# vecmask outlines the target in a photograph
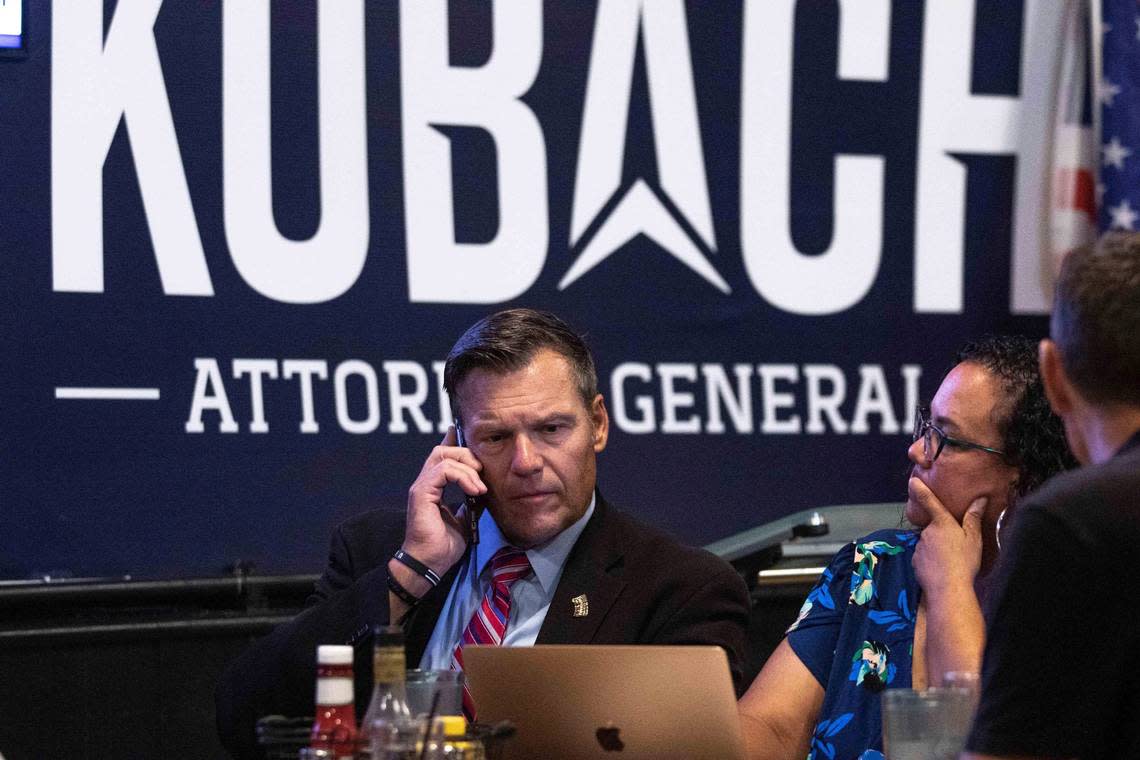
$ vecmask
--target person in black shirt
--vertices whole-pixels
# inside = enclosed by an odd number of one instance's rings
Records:
[[[965,757],[1140,758],[1140,580],[1134,577],[1140,538],[1140,233],[1115,233],[1067,257],[1057,283],[1050,334],[1040,345],[1041,372],[1051,405],[1064,422],[1069,445],[1084,468],[1057,476],[1025,503],[998,571],[998,585],[986,612],[988,637],[983,664],[982,695]]]

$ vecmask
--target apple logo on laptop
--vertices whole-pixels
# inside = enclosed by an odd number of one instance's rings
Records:
[[[606,752],[619,752],[623,750],[625,745],[620,736],[620,728],[615,726],[610,725],[601,727],[596,730],[596,736],[599,744]]]

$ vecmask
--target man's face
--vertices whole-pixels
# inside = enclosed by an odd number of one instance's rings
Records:
[[[910,445],[908,455],[914,464],[911,474],[926,485],[960,524],[971,502],[979,496],[987,496],[989,500],[983,520],[984,535],[991,538],[997,518],[1007,505],[1010,488],[1018,473],[997,454],[947,443],[935,462],[926,459],[921,438]],[[1002,411],[997,408],[1002,398],[998,379],[978,363],[964,362],[955,367],[944,379],[930,405],[931,421],[948,436],[1001,450],[1002,444],[997,422]],[[923,507],[911,499],[906,503],[905,518],[918,527],[924,527],[932,520]]]
[[[600,393],[587,409],[575,384],[569,362],[559,353],[543,348],[524,368],[504,375],[481,369],[473,370],[457,388],[467,446],[483,465],[480,475],[489,490],[488,507],[505,537],[515,546],[526,549],[546,543],[586,513],[596,482],[596,453],[604,449],[608,435],[608,416]]]

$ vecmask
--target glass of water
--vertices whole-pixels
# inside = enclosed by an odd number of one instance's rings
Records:
[[[955,760],[963,749],[970,727],[974,706],[974,700],[969,690],[958,688],[931,688],[924,691],[901,689],[886,690],[882,695],[882,712],[884,753],[889,760]]]

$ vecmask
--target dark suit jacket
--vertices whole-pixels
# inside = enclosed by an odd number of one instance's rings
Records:
[[[749,600],[744,580],[727,563],[702,550],[685,547],[659,531],[611,507],[599,494],[593,515],[569,555],[536,644],[713,644],[725,648],[738,692],[745,663]],[[331,543],[329,564],[304,612],[266,636],[231,664],[219,683],[216,695],[218,729],[224,745],[237,757],[258,756],[253,726],[258,718],[266,714],[312,715],[315,677],[315,651],[319,643],[349,643],[356,648],[356,701],[362,706],[371,694],[371,627],[388,622],[387,562],[402,541],[404,514],[377,510],[349,519],[336,530]],[[459,562],[419,604],[405,622],[409,665],[416,666],[423,653],[459,568]],[[589,600],[589,616],[573,618],[571,598],[585,592]]]

